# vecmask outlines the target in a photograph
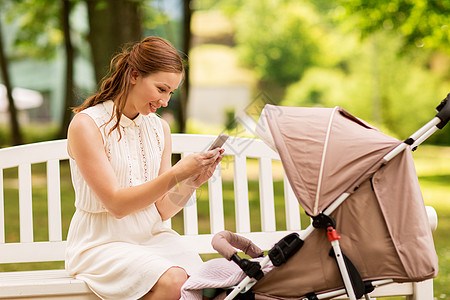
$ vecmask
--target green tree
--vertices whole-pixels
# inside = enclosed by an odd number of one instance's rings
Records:
[[[357,27],[361,29],[362,36],[367,36],[376,31],[383,30],[392,30],[399,34],[403,37],[404,49],[415,47],[424,47],[430,49],[435,49],[444,50],[450,53],[450,1],[432,0],[338,0],[338,2],[345,10],[339,10],[343,13],[337,15],[340,19],[353,18]]]
[[[244,1],[234,16],[236,27],[235,39],[240,52],[242,63],[256,72],[260,80],[272,81],[284,87],[300,79],[306,70],[319,62],[320,48],[320,38],[323,34],[321,26],[318,24],[319,18],[312,5],[307,1],[291,1],[281,0],[265,1]]]
[[[355,36],[342,36],[341,41],[347,41],[347,51],[353,55],[342,57],[340,63],[333,67],[315,67],[308,70],[302,79],[289,87],[281,104],[291,106],[322,106],[327,107],[340,106],[347,110],[351,113],[400,138],[405,138],[433,117],[433,109],[438,104],[445,92],[446,83],[439,74],[434,73],[427,68],[428,55],[426,53],[411,55],[398,55],[403,43],[397,36],[385,32],[361,41]]]
[[[143,32],[142,25],[144,0],[84,0],[87,5],[89,26],[88,40],[91,47],[92,58],[94,69],[96,82],[100,82],[108,71],[110,62],[114,54],[118,53],[125,44],[136,42],[142,39]]]
[[[8,66],[8,59],[4,49],[5,49],[3,41],[2,29],[1,22],[0,18],[0,63],[1,73],[6,90],[7,97],[9,106],[8,107],[10,118],[10,122],[12,134],[11,139],[12,137],[12,143],[15,145],[21,144],[23,141],[22,135],[20,130],[20,126],[18,121],[17,110],[14,101],[12,93],[12,85],[10,81],[10,76]]]
[[[66,72],[64,89],[65,93],[63,116],[60,130],[58,134],[58,138],[63,138],[66,134],[67,128],[71,118],[70,107],[75,105],[74,86],[74,66],[75,51],[72,45],[71,38],[71,29],[69,20],[72,5],[77,1],[73,0],[62,0],[58,1],[44,0],[28,0],[19,2],[12,2],[7,11],[10,22],[16,22],[19,27],[15,37],[15,59],[19,59],[25,57],[29,57],[39,59],[50,59],[54,57],[59,46],[63,43],[65,52],[65,66]]]
[[[178,112],[177,117],[179,132],[182,133],[186,132],[187,110],[188,104],[188,100],[190,88],[190,74],[189,61],[186,66],[185,74],[184,78],[184,82],[181,88],[181,91],[178,103],[178,107],[176,111]],[[193,12],[192,5],[192,0],[183,0],[183,11],[182,42],[183,40],[182,52],[187,54],[190,51],[192,43],[191,22]]]
[[[64,38],[65,60],[65,70],[66,74],[65,79],[65,102],[63,108],[63,116],[58,138],[65,138],[67,134],[68,127],[72,117],[72,114],[70,108],[75,106],[75,96],[73,91],[75,87],[74,78],[74,62],[75,52],[72,43],[70,20],[70,17],[72,6],[73,5],[70,0],[61,0],[61,26],[63,33]]]

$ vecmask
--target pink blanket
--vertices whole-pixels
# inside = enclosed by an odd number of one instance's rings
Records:
[[[204,288],[226,288],[237,284],[246,277],[245,273],[241,270],[237,264],[232,261],[229,261],[223,258],[219,258],[215,259],[212,259],[204,263],[197,273],[192,274],[182,287],[181,296],[180,300],[202,300],[202,293]],[[268,272],[274,267],[270,262],[263,269],[264,274]],[[225,293],[223,293],[214,299],[218,299],[217,300],[225,298]],[[259,261],[263,258],[251,259],[254,260]]]

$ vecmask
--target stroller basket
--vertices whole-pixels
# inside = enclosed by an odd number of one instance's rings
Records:
[[[362,120],[353,116],[341,108],[306,108],[265,105],[257,127],[258,135],[279,154],[288,179],[301,206],[313,220],[312,225],[297,235],[299,240],[296,251],[289,252],[290,260],[285,264],[284,253],[275,247],[260,263],[261,267],[271,263],[276,267],[258,281],[248,275],[225,299],[232,299],[249,286],[256,299],[285,299],[302,297],[306,299],[328,299],[346,293],[350,299],[356,299],[371,292],[375,286],[391,282],[405,282],[420,281],[436,277],[438,269],[437,257],[410,149],[414,149],[436,131],[443,128],[450,119],[450,93],[437,108],[437,116],[403,142],[384,134]],[[213,239],[213,247],[228,259],[235,255],[229,246],[216,245]],[[290,236],[285,244],[291,244],[296,238]],[[283,262],[278,261],[281,255]]]

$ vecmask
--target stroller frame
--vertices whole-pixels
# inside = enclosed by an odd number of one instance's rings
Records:
[[[385,155],[378,164],[380,168],[386,164],[409,146],[413,151],[423,142],[438,130],[443,128],[450,121],[450,94],[445,98],[436,109],[437,113],[435,117],[392,150]],[[333,248],[334,253],[345,288],[334,291],[318,294],[314,294],[310,297],[303,298],[304,300],[315,299],[324,299],[339,296],[346,294],[350,300],[356,300],[355,288],[350,277],[348,262],[346,263],[339,245],[339,241],[340,237],[337,233],[334,227],[327,223],[326,228],[329,240]],[[250,276],[246,276],[228,295],[224,300],[230,300],[235,298],[239,293],[248,291],[258,281]],[[330,214],[334,212],[352,193],[343,193],[320,214],[322,217],[329,218]],[[324,228],[314,224],[316,220],[313,218],[313,222],[306,229],[301,231],[298,236],[301,241],[308,237],[316,228]],[[388,284],[395,280],[389,279],[370,282],[371,287],[370,292],[377,286]],[[267,254],[259,264],[261,269],[271,261],[271,257]],[[369,293],[364,293],[366,300],[370,299]]]

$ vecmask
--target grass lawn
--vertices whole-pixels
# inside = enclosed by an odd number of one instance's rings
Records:
[[[438,214],[438,228],[434,235],[436,248],[439,258],[440,271],[438,276],[434,281],[435,299],[450,299],[450,238],[448,234],[450,228],[450,147],[421,146],[414,154],[419,179],[426,204],[434,206]],[[33,177],[33,214],[35,230],[35,240],[40,241],[48,239],[46,209],[46,194],[45,165],[37,164],[32,167]],[[5,198],[6,242],[19,242],[19,226],[17,180],[17,169],[6,169],[4,173]],[[74,193],[71,185],[69,168],[67,162],[62,162],[61,182],[63,199],[62,198],[63,238],[66,237],[71,217],[74,211],[73,203]],[[234,194],[232,181],[224,180],[223,186],[224,206],[226,229],[233,231],[235,227],[234,210]],[[208,233],[209,223],[209,212],[207,187],[203,187],[198,191],[199,229],[200,233]],[[260,225],[257,217],[260,213],[259,206],[259,189],[257,181],[251,180],[249,184],[249,193],[252,231],[260,230]],[[54,268],[64,268],[64,262],[51,262],[35,264],[8,264],[0,265],[0,271],[7,271]],[[276,181],[274,185],[276,208],[276,214],[282,216],[284,212],[283,185],[281,181]],[[173,227],[182,234],[182,217],[180,213],[172,221]],[[253,161],[248,161],[249,174],[257,172],[257,166]],[[287,227],[281,218],[277,218],[277,229],[282,230]],[[306,218],[302,218],[302,225],[306,226],[310,221]],[[214,256],[205,255],[204,260]],[[280,167],[278,165],[274,165],[275,170]]]
[[[438,216],[438,226],[436,232],[433,234],[435,241],[436,248],[439,259],[439,273],[437,277],[434,281],[434,291],[436,299],[450,299],[450,237],[448,233],[450,229],[450,147],[435,147],[423,145],[414,154],[415,163],[425,203],[432,206],[436,209]]]

